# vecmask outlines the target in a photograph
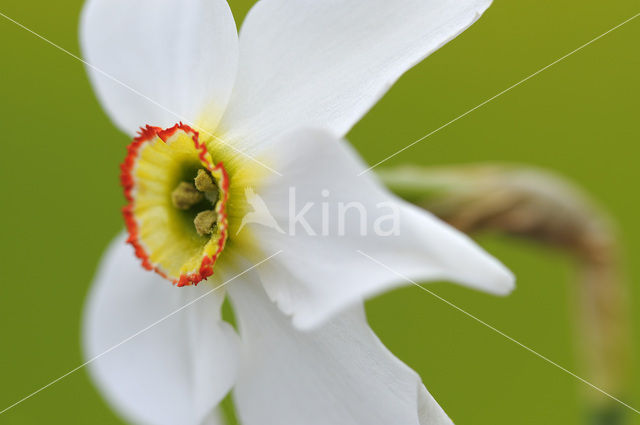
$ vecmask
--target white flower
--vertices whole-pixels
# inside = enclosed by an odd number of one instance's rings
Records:
[[[507,294],[513,286],[512,274],[464,236],[426,213],[390,195],[369,173],[358,177],[365,165],[341,138],[402,73],[471,25],[490,4],[489,0],[260,0],[248,15],[239,36],[225,0],[89,0],[82,15],[81,39],[90,77],[104,108],[119,128],[133,136],[146,124],[133,143],[123,167],[123,181],[129,203],[124,212],[138,260],[122,235],[108,249],[88,300],[84,328],[84,344],[87,357],[101,356],[90,365],[92,376],[111,403],[131,422],[146,424],[220,424],[215,407],[233,386],[239,416],[244,425],[415,425],[451,423],[413,371],[393,356],[370,330],[363,311],[364,298],[406,283],[397,274],[420,280],[446,279],[497,294]],[[358,214],[345,215],[347,233],[291,231],[290,197],[293,188],[297,205],[358,202],[368,213],[385,204],[397,213],[397,227],[392,235],[359,234]],[[225,292],[229,294],[239,324],[239,334],[221,319],[220,310]],[[244,220],[252,205],[271,212],[273,220]],[[323,209],[312,209],[303,218],[310,227],[323,225]],[[357,251],[364,252],[390,268],[381,268]],[[202,173],[206,182],[192,186],[196,173]],[[140,266],[140,258],[146,269],[154,269],[183,288]],[[186,125],[172,126],[178,121],[190,122],[197,131]],[[201,297],[226,281],[226,287]]]

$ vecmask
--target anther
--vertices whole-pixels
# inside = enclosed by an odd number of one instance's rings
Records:
[[[197,233],[202,236],[212,233],[214,229],[217,219],[217,215],[215,211],[211,210],[207,210],[199,212],[194,220],[194,223]]]
[[[187,210],[196,204],[200,202],[203,198],[203,194],[197,190],[194,184],[186,182],[181,182],[173,191],[171,195],[173,204],[177,209]]]
[[[194,180],[195,182],[195,186],[199,191],[204,192],[208,192],[215,191],[217,196],[217,188],[212,178],[208,172],[203,169],[199,169],[196,176]]]

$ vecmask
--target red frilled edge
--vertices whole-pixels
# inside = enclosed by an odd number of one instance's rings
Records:
[[[199,142],[199,133],[187,125],[180,123],[172,127],[165,129],[148,125],[140,130],[137,136],[127,148],[127,155],[120,167],[121,171],[120,178],[127,203],[122,209],[125,222],[129,235],[127,242],[134,247],[135,255],[142,261],[142,265],[146,270],[154,271],[163,277],[170,280],[178,287],[196,285],[213,274],[213,267],[217,259],[224,248],[228,234],[228,224],[226,210],[229,191],[229,177],[221,162],[215,166],[208,160],[206,146]],[[169,138],[179,130],[191,135],[195,146],[199,153],[199,160],[212,172],[219,171],[223,177],[218,182],[222,199],[220,211],[216,211],[220,218],[218,222],[222,224],[216,252],[211,256],[204,256],[198,271],[181,275],[178,279],[172,280],[158,267],[150,261],[149,255],[139,240],[138,224],[134,216],[135,202],[134,190],[135,182],[133,175],[135,164],[142,146],[157,136],[166,143]]]

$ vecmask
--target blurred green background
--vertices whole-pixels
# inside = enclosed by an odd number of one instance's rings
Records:
[[[84,298],[103,248],[122,227],[120,210],[123,200],[117,173],[129,139],[112,126],[95,99],[82,64],[0,16],[1,61],[0,66],[0,183],[2,192],[0,303],[0,410],[82,363],[78,334]],[[639,304],[640,290],[634,283],[640,275],[640,202],[639,195],[640,17],[391,160],[389,164],[444,164],[498,161],[525,163],[558,171],[587,189],[617,220],[627,260],[633,307]],[[464,34],[409,72],[348,136],[369,163],[380,160],[640,11],[638,0],[496,1],[482,19]],[[379,297],[367,304],[372,325],[391,350],[421,374],[428,388],[458,424],[584,424],[583,391],[593,391],[579,381],[418,289],[407,287]],[[510,298],[496,298],[444,283],[431,286],[437,293],[578,374],[585,372],[577,360],[569,284],[576,271],[566,256],[529,243],[488,236],[480,242],[516,273],[519,287]],[[77,372],[0,416],[0,423],[120,424],[91,384],[85,371]],[[40,1],[2,0],[0,11],[78,55],[77,29],[82,0]],[[633,392],[624,399],[635,408],[640,407],[640,368],[635,369]],[[240,23],[253,1],[232,1],[236,20]],[[640,424],[640,416],[629,411],[629,424]]]

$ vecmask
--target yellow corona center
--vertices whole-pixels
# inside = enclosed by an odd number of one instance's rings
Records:
[[[229,194],[229,178],[222,163],[214,164],[213,159],[205,146],[198,141],[198,134],[187,126],[179,125],[165,131],[148,126],[129,148],[129,156],[122,167],[122,180],[129,203],[124,211],[130,235],[129,240],[134,246],[145,267],[156,271],[180,286],[195,284],[213,274],[213,265],[224,248],[228,236],[227,205]]]

